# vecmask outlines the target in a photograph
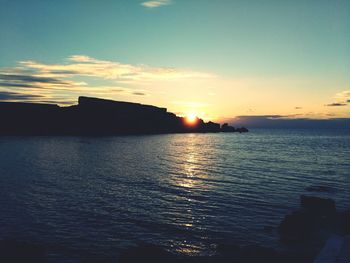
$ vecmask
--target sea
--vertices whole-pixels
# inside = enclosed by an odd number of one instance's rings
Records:
[[[207,255],[213,253],[219,244],[258,245],[280,248],[277,227],[286,214],[299,208],[301,194],[331,198],[336,201],[338,212],[350,208],[350,131],[331,129],[306,130],[300,129],[253,129],[248,133],[168,134],[158,135],[91,137],[57,136],[18,136],[0,137],[0,240],[9,239],[41,245],[46,248],[50,262],[81,262],[85,258],[100,258],[104,262],[113,262],[123,250],[137,245],[152,244],[177,254],[188,255]]]

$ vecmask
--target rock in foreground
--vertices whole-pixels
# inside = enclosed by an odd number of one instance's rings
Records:
[[[15,241],[11,240],[0,240],[0,262],[3,263],[47,263],[46,253],[45,249],[39,246],[22,242]]]
[[[317,197],[301,195],[301,208],[302,208],[309,211],[309,212],[323,215],[331,215],[335,213],[336,211],[336,206],[334,200]]]
[[[322,227],[329,227],[336,222],[336,206],[334,200],[318,197],[301,195],[300,200],[300,210],[295,211],[285,217],[282,221],[279,226],[279,232],[281,241],[288,243],[302,243],[308,240],[312,235],[314,231]]]
[[[315,220],[313,215],[308,212],[304,211],[297,211],[285,216],[279,227],[279,231],[280,237],[282,242],[289,243],[297,243],[306,241],[312,233],[314,229],[314,222]]]

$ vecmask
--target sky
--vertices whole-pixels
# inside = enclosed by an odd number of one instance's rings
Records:
[[[262,117],[327,119],[332,118],[350,118],[350,0],[287,0],[283,1],[239,0],[102,0],[56,0],[0,0],[0,101],[13,101],[55,103],[64,106],[76,104],[78,96],[89,96],[148,104],[165,107],[170,111],[182,116],[194,114],[206,120],[222,121],[235,119],[243,116]]]

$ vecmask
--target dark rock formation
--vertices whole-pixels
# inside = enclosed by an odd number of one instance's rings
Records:
[[[0,134],[35,134],[40,133],[44,134],[52,132],[54,128],[58,128],[59,126],[57,122],[61,122],[59,114],[61,109],[56,105],[46,104],[18,103],[4,102],[0,102]]]
[[[243,127],[239,128],[237,128],[236,131],[240,133],[245,132],[249,132],[249,130],[247,128]]]
[[[309,196],[302,195],[300,200],[301,202],[301,208],[305,209],[312,213],[319,215],[332,215],[336,212],[336,208],[334,200],[317,197]]]
[[[219,132],[222,130],[219,124],[211,122],[206,123],[199,118],[192,126],[186,123],[185,118],[179,117],[172,113],[167,112],[167,108],[161,108],[153,106],[136,103],[123,102],[93,98],[85,97],[79,97],[79,101],[78,105],[67,107],[60,107],[56,105],[46,104],[22,103],[0,102],[0,134],[5,135],[98,135],[121,134],[146,134],[169,133],[202,132]],[[244,130],[236,130],[241,132]]]
[[[205,130],[207,130],[209,132],[219,132],[220,130],[220,124],[218,124],[210,121],[203,126],[205,126]]]
[[[31,263],[46,263],[47,261],[46,253],[45,249],[39,246],[11,240],[0,240],[0,262],[7,263],[24,263],[22,262]]]
[[[300,243],[305,241],[311,237],[315,230],[324,227],[328,227],[332,225],[336,220],[336,209],[335,202],[331,199],[327,199],[318,197],[301,195],[300,199],[300,203],[301,209],[294,212],[286,216],[282,221],[279,226],[279,232],[281,241],[287,243]]]
[[[340,230],[341,234],[346,235],[350,235],[350,210],[349,210],[342,212],[340,215]]]
[[[226,123],[224,123],[221,127],[221,131],[224,132],[234,132],[236,131],[234,127],[230,126]]]
[[[314,219],[313,215],[308,212],[304,211],[296,211],[284,217],[279,227],[279,232],[281,241],[287,243],[298,243],[306,241],[312,233],[314,229]]]
[[[248,129],[244,127],[238,128],[236,129],[232,126],[230,126],[226,123],[224,123],[221,127],[221,132],[237,132],[241,133],[244,132],[248,132]]]

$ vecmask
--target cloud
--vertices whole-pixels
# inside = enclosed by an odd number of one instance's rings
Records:
[[[90,56],[80,55],[73,55],[68,58],[68,59],[72,61],[81,62],[91,62],[95,60],[89,57]]]
[[[0,73],[0,86],[3,85],[9,84],[9,85],[26,87],[27,86],[34,86],[30,84],[33,83],[44,83],[56,85],[61,85],[68,86],[72,84],[72,83],[68,81],[64,81],[57,78],[40,76],[20,74],[6,74]]]
[[[131,88],[135,83],[139,86],[152,84],[161,81],[175,81],[193,79],[205,79],[214,77],[214,75],[188,70],[165,67],[157,67],[140,64],[135,65],[123,63],[117,61],[101,60],[84,55],[74,55],[65,59],[63,63],[46,63],[38,62],[33,60],[19,61],[17,66],[12,68],[0,68],[0,91],[22,93],[42,94],[62,104],[64,99],[73,102],[73,98],[80,95],[98,96],[102,94],[105,98],[107,96],[111,99],[117,99],[114,97],[118,95],[129,96],[143,96],[148,95],[149,91]]]
[[[134,92],[131,94],[141,96],[145,96],[146,94],[147,93],[139,92]]]
[[[151,1],[146,1],[140,4],[143,6],[149,8],[155,8],[166,5],[169,5],[173,2],[170,0],[155,0]]]
[[[338,103],[332,103],[324,105],[330,107],[347,106],[347,104],[345,103],[340,103],[336,102]]]
[[[338,99],[342,100],[350,98],[350,90],[348,90],[340,92],[335,95],[335,98]]]
[[[146,65],[133,65],[112,61],[100,60],[82,55],[75,55],[66,59],[71,63],[61,64],[46,64],[33,61],[21,61],[20,65],[30,70],[34,70],[47,77],[51,77],[59,75],[61,77],[70,77],[78,75],[82,76],[102,78],[109,80],[115,80],[127,82],[129,81],[136,82],[145,82],[154,80],[171,79],[194,78],[204,78],[213,77],[213,75],[194,71],[163,67],[153,67]]]
[[[0,86],[5,87],[10,87],[25,88],[35,88],[35,86],[30,84],[20,83],[5,82],[0,80]]]
[[[35,100],[39,98],[43,98],[45,97],[41,95],[29,94],[23,94],[14,92],[10,92],[0,91],[0,101],[19,101],[17,100],[26,101],[31,101]]]
[[[327,104],[324,106],[331,107],[336,107],[347,106],[350,101],[350,92],[349,90],[345,90],[347,91],[343,91],[338,93],[333,97],[338,101],[336,102]]]

